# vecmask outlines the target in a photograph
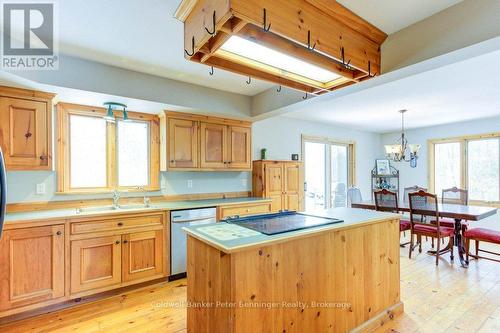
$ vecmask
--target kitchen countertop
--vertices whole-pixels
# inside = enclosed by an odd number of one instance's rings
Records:
[[[226,253],[230,253],[245,250],[249,248],[277,243],[322,232],[332,230],[341,230],[376,223],[393,218],[394,219],[400,219],[402,215],[361,209],[349,208],[334,208],[325,210],[311,211],[306,213],[317,216],[333,218],[344,220],[344,222],[332,224],[311,228],[271,235],[267,235],[253,231],[249,229],[226,223],[207,224],[196,226],[184,227],[183,229],[187,234],[200,240]],[[234,239],[216,238],[206,233],[208,231],[215,232],[221,235],[235,233],[240,233],[244,236]],[[206,229],[211,227],[212,230]]]
[[[180,201],[175,201],[153,202],[149,208],[141,207],[129,209],[105,210],[93,210],[78,212],[77,208],[52,210],[46,210],[12,213],[7,213],[5,219],[6,223],[24,222],[31,221],[54,219],[60,219],[86,217],[108,215],[124,214],[146,212],[165,211],[187,209],[222,206],[229,205],[246,204],[266,202],[270,202],[272,199],[253,197],[242,197],[240,198],[215,199]]]

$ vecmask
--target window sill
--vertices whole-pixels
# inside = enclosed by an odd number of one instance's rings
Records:
[[[107,194],[111,194],[116,190],[112,189],[107,189],[99,190],[95,189],[91,189],[89,190],[80,190],[58,191],[54,193],[57,195],[86,195]],[[144,188],[144,190],[140,189],[131,188],[115,189],[120,193],[133,193],[154,192],[161,191],[161,188],[157,188],[156,187],[152,188]]]

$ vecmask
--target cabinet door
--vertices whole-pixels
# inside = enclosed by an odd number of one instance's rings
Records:
[[[44,102],[12,98],[0,97],[0,142],[5,157],[5,161],[7,169],[16,170],[50,170],[50,130],[51,126],[50,119],[50,107]]]
[[[122,237],[123,241],[122,250],[122,277],[124,282],[161,275],[163,271],[163,263],[167,261],[164,258],[164,243],[163,230],[142,232],[125,235]]]
[[[227,165],[226,149],[227,139],[227,125],[206,123],[202,122],[200,127],[201,129],[201,168],[225,169]]]
[[[251,128],[245,127],[229,126],[228,143],[228,164],[229,168],[236,169],[251,169]]]
[[[55,299],[64,296],[64,237],[64,225],[49,226],[9,230],[5,231],[0,242],[0,311],[8,309]]]
[[[284,190],[285,194],[284,199],[284,209],[289,210],[297,211],[301,210],[301,202],[300,198],[301,194],[301,168],[300,164],[290,163],[284,163]]]
[[[168,137],[169,141],[168,162],[168,167],[171,169],[195,168],[199,168],[198,153],[199,155],[198,146],[198,122],[194,121],[179,119],[174,119],[170,118],[168,121]]]
[[[281,162],[276,164],[267,164],[265,167],[265,196],[273,199],[272,206],[273,213],[279,211],[283,209],[283,168]]]
[[[105,237],[71,241],[71,293],[75,293],[88,290],[111,286],[121,282],[121,236],[111,236]]]

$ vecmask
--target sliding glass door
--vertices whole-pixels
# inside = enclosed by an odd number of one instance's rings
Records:
[[[305,138],[303,146],[304,148],[305,172],[305,205],[307,210],[321,209],[339,207],[345,207],[347,202],[347,190],[351,183],[352,163],[350,163],[350,157],[353,145],[333,142],[328,140],[320,141],[322,140],[308,141]]]
[[[304,155],[306,156],[305,161],[305,210],[324,209],[326,204],[326,145],[322,143],[309,142],[305,142],[305,150]]]

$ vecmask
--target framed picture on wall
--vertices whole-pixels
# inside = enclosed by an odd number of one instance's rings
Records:
[[[376,162],[376,167],[377,175],[391,175],[390,164],[389,160],[387,159],[377,159]]]

